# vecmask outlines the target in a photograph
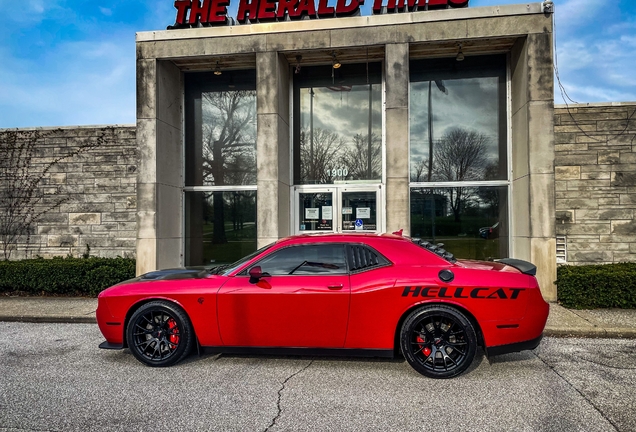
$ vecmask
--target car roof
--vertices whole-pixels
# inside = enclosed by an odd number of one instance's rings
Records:
[[[357,242],[375,239],[382,239],[404,241],[408,241],[408,238],[398,235],[386,233],[364,233],[354,232],[352,233],[311,233],[295,235],[283,238],[277,241],[277,243],[302,243],[316,241],[321,241],[332,242],[336,241],[349,242]]]

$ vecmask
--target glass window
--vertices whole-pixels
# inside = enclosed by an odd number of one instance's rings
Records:
[[[377,192],[368,192],[362,191],[348,192],[342,191],[342,231],[373,231],[377,230]]]
[[[294,77],[294,184],[330,184],[348,181],[380,181],[382,176],[382,102],[381,63],[346,64],[336,70],[330,66],[304,67]]]
[[[462,63],[453,59],[419,60],[410,61],[410,182],[441,182],[507,180],[506,85],[506,56],[486,56],[482,57],[467,57]]]
[[[186,186],[256,185],[256,105],[255,72],[251,71],[228,71],[218,76],[211,73],[188,74],[186,80],[186,107],[188,115],[186,117]]]
[[[310,275],[343,274],[347,273],[347,268],[345,262],[344,249],[344,245],[338,244],[328,244],[324,245],[309,245],[295,246],[282,249],[275,252],[257,263],[261,267],[263,272],[267,272],[271,275]]]
[[[333,231],[333,192],[319,193],[299,193],[299,231]]]
[[[214,266],[231,263],[256,250],[256,78],[254,70],[224,71],[220,76],[210,72],[185,74],[185,230],[184,265],[189,266]]]
[[[484,260],[508,257],[509,236],[507,211],[508,207],[508,186],[489,187],[468,186],[466,187],[440,188],[411,188],[410,198],[411,216],[411,236],[435,243],[444,243],[444,248],[459,258],[479,259]]]
[[[185,266],[214,266],[220,264],[232,263],[256,250],[256,191],[220,191],[202,192],[186,191],[185,196],[185,219],[186,225]]]

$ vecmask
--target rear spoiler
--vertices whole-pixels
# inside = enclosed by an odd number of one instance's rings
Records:
[[[510,258],[505,258],[503,259],[498,259],[494,261],[497,262],[512,266],[522,272],[522,273],[534,276],[536,275],[536,271],[537,269],[535,265],[529,262],[522,260]]]

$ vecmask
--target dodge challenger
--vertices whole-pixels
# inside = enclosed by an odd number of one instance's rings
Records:
[[[449,378],[459,375],[469,367],[480,345],[488,356],[536,348],[540,342],[549,311],[535,277],[536,267],[529,262],[508,258],[490,262],[457,259],[439,245],[394,234],[359,234],[298,235],[279,240],[232,264],[206,269],[177,269],[153,271],[100,292],[96,314],[99,327],[106,340],[99,347],[107,349],[128,348],[138,360],[149,366],[170,366],[180,361],[193,350],[221,353],[245,353],[395,357],[402,355],[417,372],[431,378]]]

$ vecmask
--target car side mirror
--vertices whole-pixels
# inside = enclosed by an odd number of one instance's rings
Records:
[[[261,267],[259,266],[254,266],[249,270],[250,282],[254,284],[258,282],[261,278],[265,277],[270,276],[268,272],[263,272]]]

